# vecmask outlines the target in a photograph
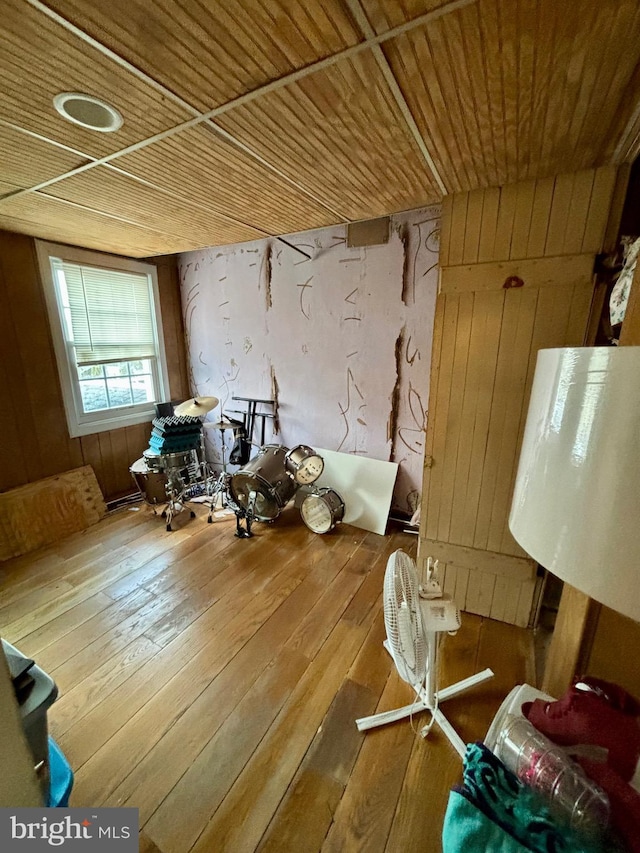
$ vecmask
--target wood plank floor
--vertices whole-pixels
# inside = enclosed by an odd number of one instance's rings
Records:
[[[49,712],[50,729],[77,774],[71,805],[134,806],[140,810],[141,851],[168,853],[195,851],[309,851],[439,851],[441,827],[449,789],[461,779],[461,760],[436,729],[425,742],[416,733],[423,716],[359,734],[354,718],[411,702],[412,689],[399,679],[383,646],[382,583],[388,554],[400,547],[415,557],[416,537],[398,531],[381,537],[346,525],[323,537],[309,532],[291,507],[272,525],[256,525],[252,540],[235,539],[233,521],[206,525],[205,515],[178,517],[170,534],[146,506],[117,511],[92,528],[43,551],[3,563],[0,633],[54,677],[61,695]],[[497,677],[443,707],[465,741],[481,739],[501,700],[516,683],[535,682],[533,644],[529,631],[465,614],[462,629],[441,648],[441,687],[490,665]]]

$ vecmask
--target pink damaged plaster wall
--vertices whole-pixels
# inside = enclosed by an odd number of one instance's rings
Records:
[[[207,418],[212,423],[244,405],[233,401],[231,396],[277,398],[277,433],[268,424],[265,441],[290,447],[301,443],[400,463],[393,504],[395,508],[411,514],[418,505],[421,486],[433,321],[437,286],[439,207],[434,206],[391,217],[389,244],[362,248],[347,248],[345,225],[292,235],[286,239],[310,255],[310,260],[273,238],[193,252],[180,256],[180,276],[193,394],[217,396],[222,403]],[[232,443],[231,432],[205,428],[208,458],[220,468],[223,438],[227,460]]]

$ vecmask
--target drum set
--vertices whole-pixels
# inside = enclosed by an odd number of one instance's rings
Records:
[[[156,424],[154,420],[154,433],[161,436],[129,469],[142,496],[154,508],[165,503],[161,514],[166,522],[166,529],[170,531],[173,518],[197,496],[208,505],[208,522],[212,523],[214,513],[219,504],[232,510],[236,517],[236,537],[251,538],[253,522],[273,522],[301,487],[306,493],[300,505],[301,520],[315,533],[327,533],[343,520],[345,508],[342,498],[331,488],[311,488],[323,472],[324,460],[311,447],[301,444],[290,449],[282,445],[270,444],[260,447],[256,455],[234,473],[228,473],[224,464],[222,472],[216,476],[205,459],[202,429],[199,436],[199,444],[188,449],[167,452],[165,433],[169,433],[169,423]],[[176,418],[199,418],[219,404],[215,397],[193,399],[175,408]],[[176,429],[184,426],[177,423]],[[191,509],[191,518],[196,513]]]
[[[281,445],[264,445],[245,466],[232,475],[224,472],[219,476],[212,493],[208,520],[212,521],[212,515],[220,495],[224,506],[228,505],[236,515],[236,536],[243,538],[252,537],[252,522],[273,522],[300,488],[305,486],[308,492],[302,501],[300,508],[301,516],[307,527],[317,533],[326,533],[342,521],[344,514],[344,502],[334,490],[323,488],[311,492],[307,489],[320,477],[324,468],[324,460],[308,445],[298,445],[290,449]]]

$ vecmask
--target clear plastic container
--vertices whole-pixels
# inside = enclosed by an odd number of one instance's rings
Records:
[[[523,716],[508,715],[498,737],[494,751],[504,764],[523,782],[543,795],[556,815],[567,822],[575,830],[592,837],[601,834],[607,827],[610,809],[607,795],[585,774],[580,766],[570,758],[564,750],[554,744],[542,734]]]

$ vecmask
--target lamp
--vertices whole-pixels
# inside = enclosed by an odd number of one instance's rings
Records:
[[[540,350],[537,362],[509,522],[511,533],[528,554],[557,577],[611,608],[640,622],[640,347],[597,347]]]

